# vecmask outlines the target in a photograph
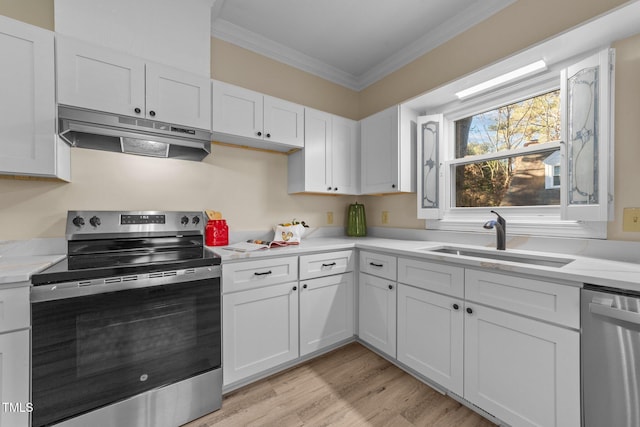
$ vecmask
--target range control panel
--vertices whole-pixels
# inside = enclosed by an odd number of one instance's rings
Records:
[[[124,238],[128,234],[162,233],[171,234],[177,234],[186,231],[204,234],[204,227],[206,223],[203,212],[193,211],[129,211],[125,212],[119,211],[69,211],[67,217],[66,231],[67,241],[94,235],[116,234]]]

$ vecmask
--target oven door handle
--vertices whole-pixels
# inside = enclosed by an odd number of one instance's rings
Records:
[[[121,277],[113,277],[101,279],[96,283],[83,284],[79,281],[56,284],[32,286],[31,291],[31,302],[34,303],[71,298],[124,290],[166,285],[200,280],[217,279],[221,278],[221,266],[202,267],[164,272],[159,272]]]
[[[619,320],[638,325],[640,325],[640,313],[623,310],[596,303],[590,303],[589,308],[590,312],[594,314]]]

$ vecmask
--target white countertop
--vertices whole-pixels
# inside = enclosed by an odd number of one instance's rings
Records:
[[[19,283],[24,284],[24,286],[30,285],[30,281],[31,275],[39,272],[59,261],[65,258],[66,254],[52,255],[16,256],[5,255],[0,256],[0,285],[14,284]]]
[[[248,252],[238,252],[226,250],[221,247],[209,247],[208,249],[221,256],[223,263],[283,256],[294,256],[317,252],[342,250],[355,248],[367,250],[388,252],[395,255],[439,261],[460,265],[461,267],[490,269],[501,272],[531,275],[579,287],[584,283],[630,290],[640,292],[640,264],[599,259],[573,255],[567,255],[511,249],[501,252],[507,254],[536,255],[549,257],[556,256],[576,260],[562,267],[550,267],[429,252],[424,248],[436,248],[442,246],[451,246],[452,243],[420,240],[405,240],[369,237],[360,238],[344,237],[314,237],[302,240],[302,244]],[[28,286],[31,275],[41,271],[64,258],[66,254],[36,255],[28,255],[23,252],[14,256],[8,250],[0,253],[0,285],[22,283]],[[478,246],[473,246],[456,244],[456,246],[478,249]],[[493,250],[485,247],[479,247],[484,250]]]
[[[561,267],[554,267],[534,265],[445,254],[429,252],[424,248],[435,248],[443,246],[452,246],[451,243],[419,240],[403,240],[369,237],[360,238],[342,237],[320,237],[304,239],[300,245],[262,249],[250,252],[238,252],[226,250],[221,247],[208,248],[220,256],[223,263],[282,256],[299,255],[316,252],[340,250],[354,248],[390,253],[395,255],[441,261],[466,267],[489,269],[501,272],[532,275],[573,286],[581,286],[585,283],[630,290],[640,292],[640,264],[599,259],[587,257],[510,249],[500,252],[505,254],[534,255],[549,257],[570,258],[575,261]],[[454,245],[478,250],[477,246],[462,245]],[[491,250],[490,248],[480,247],[484,250]]]

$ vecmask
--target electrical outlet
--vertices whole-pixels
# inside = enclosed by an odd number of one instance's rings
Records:
[[[636,232],[640,231],[640,208],[624,208],[623,213],[623,231],[627,231]]]
[[[389,215],[388,211],[382,211],[382,224],[388,224],[389,222]]]
[[[333,211],[332,213],[331,211],[326,213],[327,217],[327,224],[329,225],[333,224],[334,220],[333,215]]]

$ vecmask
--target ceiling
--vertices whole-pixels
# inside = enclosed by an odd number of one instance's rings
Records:
[[[215,0],[212,12],[212,36],[218,38],[311,73],[354,90],[361,90],[487,18],[517,0]]]

